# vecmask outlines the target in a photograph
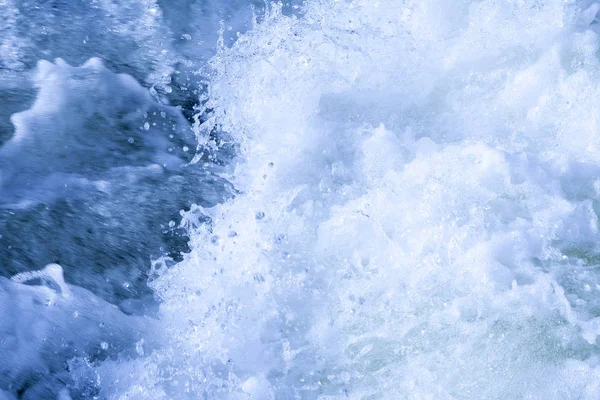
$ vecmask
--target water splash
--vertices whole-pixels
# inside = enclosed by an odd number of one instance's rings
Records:
[[[137,336],[127,343],[136,350],[131,357],[70,361],[65,385],[74,399],[94,395],[102,398],[345,399],[507,399],[594,399],[600,395],[597,336],[600,332],[598,265],[599,148],[597,119],[600,96],[596,1],[548,1],[344,1],[308,0],[301,14],[285,15],[281,5],[270,6],[259,24],[230,47],[222,46],[202,74],[210,77],[209,91],[195,130],[200,139],[219,147],[214,137],[232,139],[237,156],[219,171],[237,188],[236,197],[215,205],[195,205],[181,217],[190,239],[188,254],[175,266],[164,260],[154,264],[150,286],[162,302],[152,331],[159,346],[147,348]]]

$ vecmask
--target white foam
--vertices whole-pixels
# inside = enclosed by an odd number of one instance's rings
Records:
[[[26,399],[41,398],[57,392],[60,399],[68,398],[68,390],[61,376],[64,363],[73,358],[84,357],[91,359],[102,358],[121,353],[126,355],[136,341],[142,340],[151,348],[154,341],[152,333],[152,321],[147,318],[127,316],[116,307],[100,299],[85,289],[65,284],[62,269],[58,264],[49,264],[43,270],[21,273],[8,280],[0,276],[0,396],[9,396],[18,389]],[[42,284],[35,285],[36,280]]]
[[[145,168],[154,164],[169,170],[175,170],[185,163],[183,152],[168,137],[169,132],[182,136],[190,128],[177,109],[156,104],[147,91],[129,75],[113,73],[105,67],[100,59],[92,58],[80,67],[73,67],[58,58],[55,63],[40,61],[37,68],[35,81],[39,88],[35,102],[30,109],[12,115],[11,120],[15,128],[14,136],[0,148],[0,181],[4,204],[23,198],[30,202],[48,200],[62,192],[84,186],[112,169],[116,171],[125,166]],[[157,117],[159,110],[165,117]]]
[[[191,234],[191,252],[176,266],[161,269],[151,285],[163,301],[160,310],[160,349],[136,351],[142,358],[70,363],[73,380],[95,377],[97,394],[105,398],[342,399],[479,399],[483,398],[592,399],[600,397],[598,349],[598,224],[600,153],[597,117],[600,113],[598,34],[589,23],[595,2],[558,1],[335,1],[307,1],[303,17],[286,17],[274,6],[261,24],[213,58],[209,99],[205,110],[210,118],[200,133],[219,128],[235,138],[241,149],[229,175],[240,192],[236,198],[212,208],[195,207],[182,217]],[[70,392],[83,393],[75,383]]]
[[[577,2],[423,1],[308,2],[304,18],[283,18],[275,8],[262,25],[214,58],[209,105],[218,124],[240,141],[241,154],[232,176],[242,195],[205,213],[213,218],[210,227],[194,227],[191,255],[152,283],[164,301],[160,314],[171,345],[137,372],[140,380],[173,396],[185,387],[194,396],[248,398],[252,395],[280,398],[418,398],[596,398],[599,393],[596,336],[597,195],[596,191],[598,90],[597,33],[583,24]],[[158,359],[175,367],[169,384],[148,370]],[[106,394],[120,393],[116,385]]]

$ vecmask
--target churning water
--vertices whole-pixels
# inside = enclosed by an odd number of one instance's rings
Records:
[[[102,0],[44,1],[0,0],[0,273],[0,399],[313,399],[600,399],[600,3],[590,0],[315,0],[286,4],[216,0]]]

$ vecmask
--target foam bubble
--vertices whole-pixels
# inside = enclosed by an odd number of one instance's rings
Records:
[[[580,20],[580,7],[572,2],[462,2],[457,5],[435,0],[423,2],[308,2],[303,18],[285,18],[275,7],[260,26],[212,60],[213,72],[208,106],[219,125],[241,144],[233,181],[242,192],[235,200],[201,211],[212,223],[192,227],[191,254],[152,283],[163,301],[160,314],[175,354],[166,348],[161,355],[187,371],[181,377],[193,395],[218,396],[220,386],[232,398],[244,398],[250,387],[277,398],[594,398],[598,396],[596,338],[596,244],[597,229],[595,173],[598,160],[596,148],[597,33]],[[256,209],[266,216],[257,220]]]
[[[135,359],[70,360],[70,394],[114,398],[168,398],[431,399],[530,398],[534,399],[597,398],[600,394],[597,337],[600,333],[598,291],[598,170],[598,34],[593,24],[595,2],[533,1],[333,1],[308,1],[301,15],[285,16],[280,7],[272,6],[261,23],[211,60],[209,94],[198,134],[217,131],[234,140],[239,150],[227,171],[238,196],[213,207],[199,205],[184,213],[181,225],[189,231],[191,252],[175,265],[156,263],[150,285],[162,301],[154,333],[161,347],[153,350],[134,336]]]

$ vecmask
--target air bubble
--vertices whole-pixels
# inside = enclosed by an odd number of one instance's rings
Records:
[[[140,356],[144,356],[144,350],[143,346],[144,342],[144,339],[140,339],[137,343],[136,341],[136,353]]]

